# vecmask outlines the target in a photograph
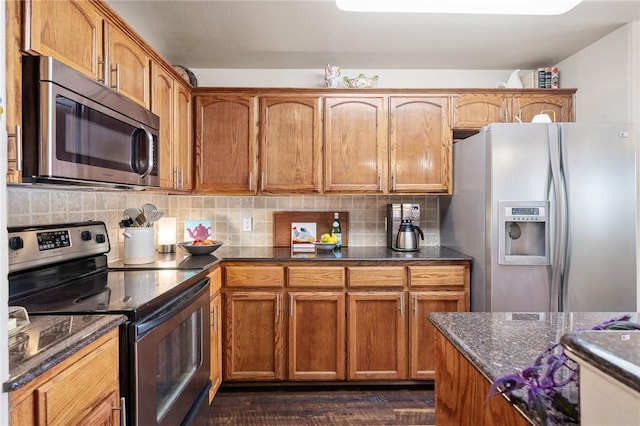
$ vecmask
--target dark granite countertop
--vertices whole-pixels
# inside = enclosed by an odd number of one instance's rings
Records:
[[[422,246],[418,252],[399,252],[383,247],[344,247],[339,251],[321,251],[306,253],[292,253],[290,248],[260,247],[231,247],[223,246],[215,252],[216,256],[229,261],[275,261],[316,260],[328,261],[333,260],[376,261],[380,260],[389,261],[424,260],[473,260],[470,256],[458,252],[443,246]]]
[[[166,254],[156,253],[156,261],[143,264],[125,264],[122,259],[109,263],[108,267],[112,269],[123,270],[169,269],[188,270],[201,270],[208,269],[221,262],[220,258],[213,255],[197,255],[193,256],[187,253],[178,247],[175,252]],[[218,254],[217,250],[214,254]]]
[[[640,331],[586,331],[577,333],[570,333],[562,337],[561,342],[569,354],[574,354],[588,362],[594,367],[636,391],[640,393]]]
[[[233,247],[223,246],[210,255],[202,255],[192,256],[177,248],[175,253],[165,254],[156,254],[156,261],[151,263],[129,265],[124,263],[122,259],[109,263],[109,268],[120,270],[173,269],[190,270],[199,270],[208,269],[225,260],[230,261],[250,261],[254,262],[267,261],[328,260],[376,261],[439,260],[472,260],[472,257],[458,252],[443,246],[430,246],[422,247],[418,252],[399,252],[383,247],[345,247],[338,251],[297,252],[292,254],[290,248],[238,246]]]
[[[466,313],[433,313],[428,317],[436,327],[461,353],[473,365],[491,382],[503,374],[516,373],[531,365],[540,353],[553,344],[558,343],[565,334],[589,329],[603,321],[619,316],[619,313],[492,313],[468,312]],[[566,396],[576,404],[579,400],[577,386],[571,385],[566,387]],[[523,406],[519,405],[515,407],[533,424],[539,424],[534,415]],[[632,321],[637,321],[638,315],[632,313]]]
[[[17,329],[14,337],[10,336],[9,371],[9,378],[3,385],[3,391],[8,392],[19,389],[108,332],[125,322],[126,317],[122,315],[44,315],[40,316],[31,316],[29,323]],[[12,339],[19,339],[23,344],[11,345]]]

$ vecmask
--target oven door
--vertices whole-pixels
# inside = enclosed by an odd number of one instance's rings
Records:
[[[208,385],[210,373],[209,294],[209,279],[207,278],[191,288],[164,308],[146,318],[132,324],[133,348],[133,410],[132,417],[136,425],[180,425],[197,403],[201,391]]]

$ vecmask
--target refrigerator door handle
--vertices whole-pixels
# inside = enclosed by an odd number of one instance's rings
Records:
[[[553,256],[551,265],[552,269],[550,295],[550,312],[557,312],[563,310],[563,294],[565,290],[563,281],[565,262],[565,256],[567,244],[567,197],[565,183],[561,163],[560,138],[561,126],[555,125],[548,125],[550,162],[551,170],[551,184],[555,198],[555,207],[554,211],[555,221],[555,235],[553,243]]]

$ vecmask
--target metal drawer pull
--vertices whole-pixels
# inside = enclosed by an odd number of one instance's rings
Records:
[[[119,411],[120,413],[120,425],[122,426],[126,426],[126,402],[124,397],[120,397],[120,406],[116,406],[112,407],[113,412],[114,411]]]

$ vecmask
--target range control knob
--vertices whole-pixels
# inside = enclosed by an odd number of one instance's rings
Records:
[[[24,246],[24,242],[21,236],[15,236],[10,238],[9,239],[9,245],[10,249],[14,250],[18,250],[23,248]]]
[[[98,235],[97,233],[95,239],[97,243],[104,243],[106,240],[106,238],[104,234],[100,233]]]
[[[81,232],[81,239],[84,241],[89,241],[92,239],[92,235],[91,231],[86,230]]]

